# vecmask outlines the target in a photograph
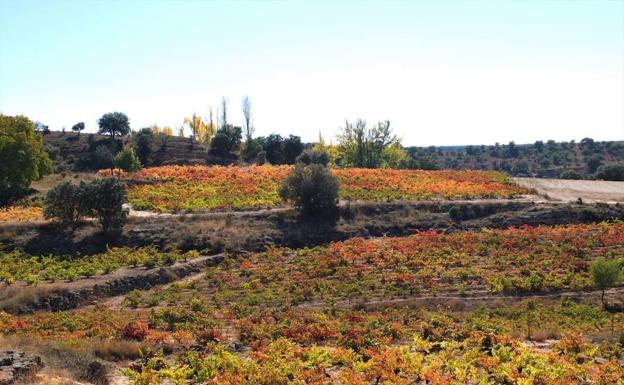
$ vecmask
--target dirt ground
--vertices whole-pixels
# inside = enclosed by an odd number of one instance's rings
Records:
[[[534,189],[541,195],[546,197],[550,200],[569,202],[577,201],[580,197],[585,203],[594,203],[598,202],[611,203],[624,202],[624,182],[606,181],[582,180],[547,179],[537,178],[513,178],[515,182],[525,187]]]

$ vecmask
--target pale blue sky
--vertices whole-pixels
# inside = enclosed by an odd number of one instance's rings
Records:
[[[329,139],[345,119],[389,120],[408,145],[474,144],[515,141],[521,143],[542,139],[571,140],[589,136],[599,139],[624,139],[624,1],[360,1],[221,2],[215,1],[24,1],[0,0],[0,111],[5,114],[23,114],[59,129],[84,120],[88,131],[95,131],[97,118],[106,112],[117,110],[129,115],[134,130],[154,123],[176,127],[193,112],[207,116],[210,104],[216,108],[221,95],[228,97],[233,123],[241,123],[240,100],[246,93],[252,99],[258,135],[295,133],[312,142],[321,130]]]

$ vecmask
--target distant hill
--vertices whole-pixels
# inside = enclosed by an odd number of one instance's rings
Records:
[[[515,176],[529,176],[558,178],[563,177],[572,179],[581,178],[591,178],[600,166],[610,164],[624,162],[624,141],[614,141],[598,142],[586,137],[578,143],[573,141],[569,142],[539,141],[532,144],[517,145],[512,142],[503,145],[477,146],[455,146],[407,147],[406,150],[413,160],[414,166],[418,168],[433,169],[474,169],[499,170],[507,172]]]
[[[50,155],[54,164],[55,172],[70,171],[85,171],[108,167],[113,155],[132,139],[129,135],[113,142],[108,136],[93,134],[51,131],[43,135],[44,148]],[[183,138],[175,136],[155,135],[152,147],[152,156],[145,166],[155,166],[171,164],[226,164],[233,162],[229,160],[207,156],[207,147],[188,138]]]

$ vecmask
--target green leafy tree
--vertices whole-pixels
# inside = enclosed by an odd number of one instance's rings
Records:
[[[289,137],[284,139],[281,145],[282,151],[282,158],[284,163],[289,164],[295,164],[297,157],[304,151],[304,146],[299,136],[289,135]]]
[[[0,114],[0,204],[5,204],[26,192],[32,181],[37,180],[52,172],[52,163],[47,153],[43,150],[41,134],[35,132],[34,123],[24,116],[8,116]]]
[[[127,172],[133,172],[137,171],[141,169],[141,164],[138,157],[135,153],[133,146],[127,146],[114,157],[113,162],[114,167],[121,169]]]
[[[301,163],[297,163],[293,170],[282,183],[279,190],[280,197],[285,201],[291,201],[300,211],[303,216],[320,218],[325,217],[331,217],[335,215],[337,211],[339,184],[336,178],[323,164],[313,163],[309,164]]]
[[[97,179],[85,186],[85,195],[88,201],[89,214],[97,219],[105,233],[120,230],[127,220],[127,211],[123,208],[123,204],[126,200],[127,194],[125,185],[121,181],[116,178],[106,178],[102,179]]]
[[[239,151],[242,137],[242,131],[240,127],[233,126],[228,124],[221,127],[219,129],[211,140],[210,145],[209,154],[217,156],[231,158],[236,158],[238,151]]]
[[[409,157],[398,141],[382,149],[382,167],[387,168],[397,169],[405,167],[408,161]]]
[[[605,303],[604,298],[605,290],[615,285],[620,276],[620,267],[618,262],[614,260],[606,260],[602,259],[592,263],[590,270],[591,275],[594,286],[601,291],[601,301],[604,308]]]
[[[115,136],[122,136],[127,135],[130,131],[129,118],[124,113],[118,112],[111,112],[103,115],[98,121],[99,129],[98,133],[110,135],[112,140],[114,140]]]
[[[79,135],[81,131],[85,129],[85,125],[84,122],[79,122],[72,126],[72,131],[77,132],[78,132]]]
[[[338,135],[339,143],[340,157],[344,166],[372,168],[381,167],[383,159],[382,155],[385,148],[399,142],[396,136],[392,132],[389,121],[380,122],[372,128],[368,128],[365,120],[359,119],[352,125],[348,120]]]
[[[80,185],[76,185],[69,182],[63,182],[50,190],[46,195],[44,202],[44,215],[46,219],[57,218],[59,223],[63,227],[70,228],[73,232],[78,226],[81,220],[88,212],[88,200],[85,195],[85,185],[83,181]]]
[[[151,163],[153,150],[154,140],[154,134],[151,128],[147,127],[148,128],[142,128],[134,137],[134,141],[135,151],[142,165],[147,165]]]

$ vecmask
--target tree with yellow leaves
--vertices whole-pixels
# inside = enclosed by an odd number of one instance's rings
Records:
[[[193,138],[200,143],[209,144],[212,138],[216,131],[216,129],[212,123],[205,122],[202,118],[194,113],[191,117],[184,118],[184,124],[189,126],[193,134]]]
[[[336,162],[339,156],[339,151],[338,147],[334,145],[330,142],[330,144],[326,144],[324,139],[319,130],[319,138],[317,142],[313,146],[313,151],[324,151],[328,154],[329,160],[328,165],[332,167],[336,166]]]

